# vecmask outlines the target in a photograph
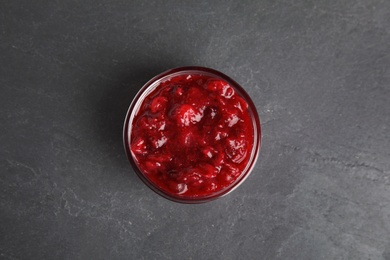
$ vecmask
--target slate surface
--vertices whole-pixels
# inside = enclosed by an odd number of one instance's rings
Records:
[[[390,0],[306,1],[89,1],[3,1],[0,5],[0,253],[1,259],[390,259]],[[259,160],[254,171],[244,184],[231,194],[217,201],[200,205],[182,205],[165,200],[148,189],[131,170],[123,152],[121,135],[123,118],[134,94],[149,78],[169,68],[187,65],[200,65],[220,70],[241,83],[255,101],[263,125],[263,144]]]

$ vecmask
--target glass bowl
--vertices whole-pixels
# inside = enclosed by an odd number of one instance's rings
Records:
[[[254,104],[249,96],[241,86],[229,77],[222,73],[213,69],[202,67],[180,67],[169,70],[158,75],[147,82],[139,91],[131,103],[126,116],[124,124],[123,138],[125,151],[131,166],[139,177],[147,186],[158,194],[172,201],[183,203],[201,203],[211,201],[226,195],[238,187],[249,175],[254,167],[258,157],[261,143],[261,131],[260,120]],[[149,95],[153,95],[158,89],[160,85],[180,77],[185,76],[186,78],[197,77],[202,77],[206,79],[212,79],[221,80],[227,83],[234,89],[234,93],[243,99],[248,104],[247,109],[253,130],[253,136],[250,150],[245,163],[240,172],[229,185],[211,191],[198,194],[185,195],[178,193],[173,193],[166,188],[168,184],[163,181],[170,181],[166,177],[158,179],[151,177],[150,173],[146,171],[136,154],[132,151],[131,144],[137,136],[132,136],[132,132],[139,132],[133,122],[140,112],[142,107],[151,105],[143,105],[146,101],[150,99]],[[176,176],[181,175],[181,169],[174,169]],[[218,168],[229,166],[228,162]],[[168,173],[158,173],[162,176]],[[230,99],[224,99],[230,102]]]

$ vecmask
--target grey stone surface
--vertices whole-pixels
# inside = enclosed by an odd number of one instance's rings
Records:
[[[390,259],[390,0],[305,1],[89,1],[14,1],[2,0],[0,7],[0,258],[9,259]],[[259,160],[252,174],[242,186],[224,198],[202,205],[182,205],[165,200],[152,192],[139,180],[131,169],[123,152],[121,135],[123,119],[134,94],[149,78],[167,69],[186,65],[200,65],[220,70],[241,83],[255,101],[263,125],[263,144]]]

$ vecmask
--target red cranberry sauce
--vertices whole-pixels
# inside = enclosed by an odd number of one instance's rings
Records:
[[[183,198],[197,198],[211,195],[228,187],[239,178],[248,163],[254,140],[254,131],[251,118],[246,101],[224,80],[206,75],[187,74],[174,77],[160,83],[151,93],[147,95],[134,118],[131,130],[130,148],[137,165],[145,177],[157,187],[170,195]]]

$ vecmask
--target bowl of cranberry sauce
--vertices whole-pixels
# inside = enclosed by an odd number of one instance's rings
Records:
[[[124,146],[129,160],[136,173],[146,185],[165,198],[178,202],[189,203],[197,203],[206,202],[224,196],[239,186],[253,169],[259,153],[261,138],[260,120],[255,107],[249,96],[240,85],[222,73],[209,68],[199,67],[182,67],[167,71],[155,77],[145,84],[138,93],[131,104],[126,117],[124,128]]]

